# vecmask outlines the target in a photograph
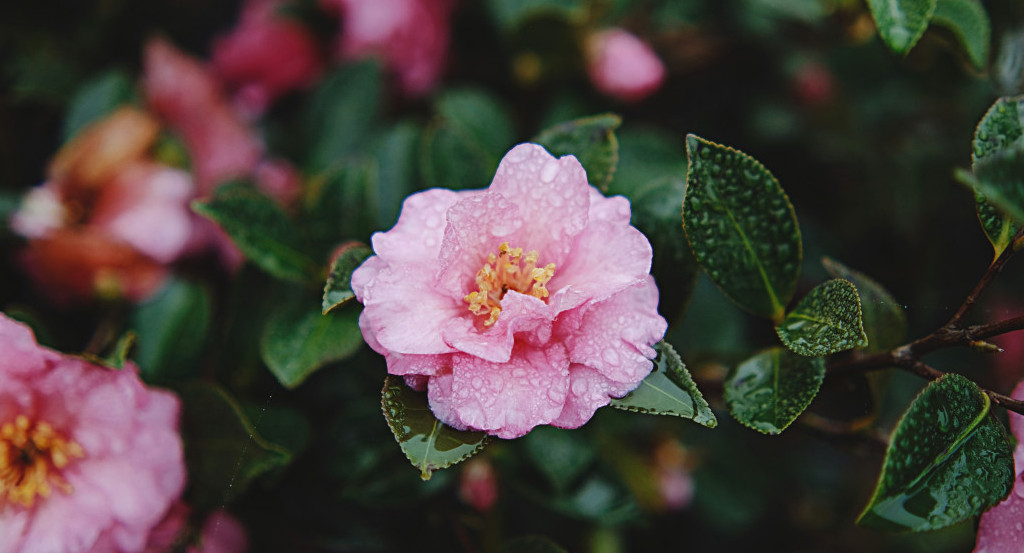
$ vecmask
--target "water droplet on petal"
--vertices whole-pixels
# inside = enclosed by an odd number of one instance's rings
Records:
[[[613,365],[617,364],[620,360],[618,352],[611,348],[608,348],[603,352],[602,357],[604,360],[606,362]]]
[[[549,160],[544,166],[541,171],[540,176],[541,180],[546,183],[549,183],[553,181],[558,172],[559,166],[558,162],[555,160]]]

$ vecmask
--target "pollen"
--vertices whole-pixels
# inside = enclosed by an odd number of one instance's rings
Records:
[[[47,422],[33,422],[24,415],[18,415],[14,421],[0,425],[0,508],[7,503],[16,504],[28,508],[32,507],[37,497],[48,498],[55,489],[69,495],[73,490],[71,485],[60,474],[73,460],[84,457],[84,450],[76,443],[66,439]]]
[[[539,255],[537,251],[529,251],[524,255],[522,248],[513,248],[506,242],[499,246],[497,255],[490,253],[486,262],[476,275],[477,290],[466,295],[464,299],[469,305],[468,310],[475,315],[486,318],[483,322],[483,327],[490,327],[496,322],[501,311],[501,301],[507,292],[512,290],[544,300],[550,295],[546,285],[554,275],[555,263],[550,263],[542,267],[537,266]]]

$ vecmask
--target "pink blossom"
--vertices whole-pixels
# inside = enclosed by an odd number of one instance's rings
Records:
[[[449,20],[452,7],[452,0],[321,0],[324,5],[340,13],[343,26],[337,44],[337,55],[342,59],[347,60],[377,57],[396,75],[400,89],[409,96],[418,96],[429,92],[437,82],[443,69],[449,42]]]
[[[658,292],[649,273],[652,251],[647,239],[630,224],[630,205],[624,197],[607,198],[587,183],[586,172],[574,156],[555,158],[537,144],[520,144],[505,155],[488,190],[457,191],[433,189],[406,198],[399,220],[391,230],[372,236],[374,254],[352,274],[352,287],[364,307],[359,323],[368,345],[385,355],[389,372],[420,388],[425,384],[432,412],[443,422],[459,429],[479,429],[506,439],[522,436],[541,423],[573,429],[588,421],[596,409],[634,389],[652,368],[653,344],[662,338],[667,324],[657,313]]]
[[[308,86],[320,75],[322,63],[316,43],[309,31],[297,21],[279,13],[284,3],[279,0],[249,0],[243,9],[238,26],[228,34],[214,41],[212,55],[213,70],[233,93],[233,101],[238,110],[251,118],[261,115],[272,102],[287,92]]]
[[[145,550],[151,530],[163,521],[181,493],[186,479],[182,446],[178,433],[179,401],[170,393],[144,387],[132,363],[121,370],[109,369],[38,346],[29,328],[0,314],[0,415],[0,551],[15,553],[125,553]]]
[[[1018,442],[1014,452],[1015,478],[1013,490],[1006,499],[982,515],[978,528],[975,553],[1019,553],[1024,542],[1024,416],[1008,411],[1010,428]],[[1013,399],[1024,400],[1024,380],[1017,385],[1012,394]]]
[[[497,480],[494,468],[490,461],[484,458],[475,458],[468,461],[462,469],[458,491],[460,500],[481,512],[489,512],[498,499],[498,489]]]
[[[245,529],[237,519],[223,510],[219,510],[212,513],[207,517],[202,529],[199,542],[196,546],[187,548],[188,553],[243,553],[248,550],[248,539]]]
[[[663,63],[649,46],[636,36],[620,28],[610,28],[592,34],[586,41],[585,48],[589,76],[596,89],[605,94],[625,102],[634,102],[644,99],[660,88],[665,76],[665,69]]]

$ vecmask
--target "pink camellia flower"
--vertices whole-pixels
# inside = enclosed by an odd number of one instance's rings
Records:
[[[247,533],[241,523],[234,517],[225,511],[219,509],[207,516],[203,526],[198,544],[187,549],[187,553],[243,553],[248,550],[249,545]]]
[[[655,52],[645,43],[634,35],[620,28],[610,28],[595,33],[589,36],[585,45],[588,74],[596,89],[605,94],[625,102],[633,102],[641,100],[649,96],[659,89],[665,77],[664,65]]]
[[[400,89],[408,96],[420,96],[430,91],[438,80],[444,67],[449,41],[449,21],[453,0],[322,0],[322,5],[341,14],[342,26],[336,49],[339,58],[347,60],[377,57],[396,75]]]
[[[464,502],[480,512],[489,512],[498,499],[498,488],[496,472],[490,461],[484,458],[475,458],[468,461],[463,467],[458,488],[459,498]]]
[[[145,387],[131,363],[120,370],[109,369],[38,346],[29,328],[0,314],[0,412],[0,551],[15,553],[124,553],[144,551],[151,531],[163,521],[183,490],[185,475],[182,444],[178,432],[179,402],[171,393]]]
[[[260,116],[274,100],[287,92],[308,86],[320,75],[322,64],[316,42],[310,32],[298,22],[279,13],[284,3],[279,0],[248,0],[242,12],[238,26],[228,34],[215,40],[212,50],[212,69],[233,93],[235,108],[250,118]]]
[[[364,306],[359,325],[368,344],[385,356],[390,374],[403,375],[411,386],[426,389],[433,414],[454,428],[480,430],[504,438],[520,437],[541,423],[575,429],[590,419],[596,409],[634,389],[652,370],[653,345],[663,337],[667,322],[657,313],[658,291],[649,273],[652,251],[647,239],[630,224],[630,205],[624,197],[607,198],[587,183],[586,172],[574,156],[555,158],[539,145],[523,143],[506,153],[488,190],[462,191],[432,189],[407,197],[398,221],[391,230],[372,236],[374,254],[352,274],[352,289]]]
[[[1018,441],[1014,454],[1015,478],[1013,490],[1005,500],[981,515],[974,553],[1019,553],[1024,542],[1024,416],[1012,412],[1008,412],[1011,431]],[[1024,400],[1024,380],[1017,385],[1012,394],[1013,399]]]

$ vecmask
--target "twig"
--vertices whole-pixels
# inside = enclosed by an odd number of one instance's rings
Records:
[[[1015,236],[1008,246],[995,258],[974,288],[967,296],[964,301],[948,322],[943,326],[946,328],[956,328],[969,312],[985,289],[989,286],[994,279],[1003,269],[1015,252],[1014,243],[1019,240],[1024,236],[1024,226]]]

